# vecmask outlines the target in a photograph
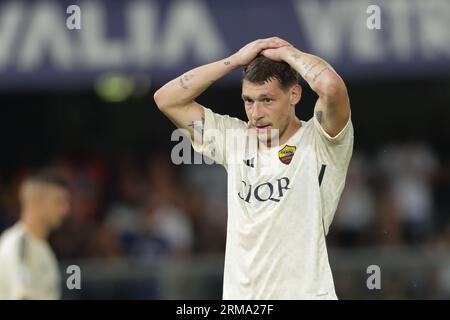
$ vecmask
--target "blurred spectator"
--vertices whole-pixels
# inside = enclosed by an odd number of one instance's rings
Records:
[[[122,254],[118,238],[114,230],[102,222],[102,205],[104,200],[105,190],[108,179],[108,173],[103,162],[99,159],[93,158],[86,161],[81,161],[76,164],[59,156],[53,163],[53,167],[63,174],[71,183],[73,190],[73,211],[69,218],[60,230],[52,237],[52,242],[58,255],[63,258],[87,258],[91,257],[108,258],[119,258]]]
[[[183,171],[183,180],[185,184],[196,190],[197,194],[201,195],[201,199],[196,196],[194,192],[190,191],[189,201],[191,205],[196,207],[197,216],[195,221],[200,242],[199,247],[203,252],[223,252],[225,248],[227,217],[227,183],[226,172],[223,167],[218,165],[195,164],[184,166]]]
[[[111,226],[121,237],[124,247],[129,255],[150,257],[154,256],[172,254],[176,255],[189,253],[193,249],[194,237],[192,220],[187,211],[184,210],[181,187],[176,178],[174,168],[165,154],[156,154],[151,158],[146,167],[147,175],[140,174],[137,170],[138,165],[136,160],[122,162],[118,180],[119,200],[109,210],[106,218],[107,224]]]
[[[373,241],[375,244],[394,245],[400,245],[403,243],[404,239],[401,216],[399,209],[394,199],[392,190],[390,184],[380,178],[377,182],[376,192],[377,202],[377,217],[375,226],[375,232]]]
[[[170,162],[170,158],[165,154],[158,154],[149,161],[147,170],[150,191],[145,208],[147,232],[151,235],[165,244],[169,252],[173,254],[185,254],[190,253],[193,247],[194,239],[193,227],[192,222],[184,206],[182,194],[182,186],[177,181],[173,164]]]
[[[130,254],[140,239],[141,235],[144,231],[144,217],[141,212],[141,208],[143,204],[147,188],[145,179],[139,172],[138,161],[134,157],[128,156],[123,156],[117,159],[115,170],[117,174],[113,186],[112,197],[112,201],[107,207],[107,212],[105,218],[105,223],[113,229],[118,235],[126,254]]]
[[[425,240],[430,235],[434,227],[433,218],[433,196],[432,183],[438,164],[437,159],[433,151],[428,145],[418,142],[411,142],[393,146],[388,146],[379,154],[378,159],[380,168],[386,179],[392,192],[392,199],[399,212],[406,238],[408,242],[419,242]]]
[[[346,246],[359,245],[363,245],[369,243],[370,228],[375,216],[375,203],[374,194],[369,184],[370,166],[368,158],[363,154],[359,152],[354,152],[349,168],[346,182],[346,186],[343,192],[336,215],[334,225],[339,234],[339,239],[342,245]]]

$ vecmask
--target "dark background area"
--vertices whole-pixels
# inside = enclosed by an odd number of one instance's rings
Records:
[[[62,154],[77,157],[93,153],[104,157],[115,156],[129,152],[151,152],[155,149],[165,149],[175,144],[169,140],[173,126],[156,107],[151,94],[154,90],[144,97],[134,98],[118,103],[108,103],[99,98],[94,91],[35,92],[1,93],[1,116],[0,139],[2,154],[0,161],[3,174],[7,174],[23,164],[41,164],[50,158]],[[371,151],[388,142],[399,142],[413,139],[426,141],[437,150],[443,161],[449,157],[450,129],[448,123],[450,116],[450,79],[411,79],[347,82],[351,103],[353,120],[355,128],[355,148]],[[240,86],[224,87],[216,84],[205,92],[197,101],[219,113],[227,114],[247,120],[240,97]],[[303,85],[302,99],[297,108],[297,114],[303,120],[311,118],[316,96],[309,87]]]

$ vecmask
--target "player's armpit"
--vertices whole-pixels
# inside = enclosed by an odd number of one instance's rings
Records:
[[[196,138],[203,136],[203,129],[205,120],[204,107],[194,101],[182,106],[176,106],[168,108],[161,109],[161,110],[177,128],[184,129],[188,131],[190,135],[191,139],[194,139],[194,134]]]

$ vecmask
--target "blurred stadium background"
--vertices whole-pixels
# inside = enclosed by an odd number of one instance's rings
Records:
[[[226,224],[226,176],[224,168],[214,165],[173,165],[170,159],[171,150],[179,142],[171,141],[172,125],[157,109],[152,98],[153,92],[166,81],[192,67],[225,57],[253,39],[275,35],[285,38],[302,50],[316,54],[328,60],[343,77],[349,89],[355,133],[355,147],[345,190],[327,240],[338,296],[342,299],[450,299],[450,0],[339,1],[324,0],[254,1],[117,1],[51,1],[0,1],[0,232],[18,220],[17,188],[22,178],[35,168],[51,166],[63,173],[75,187],[73,212],[62,228],[51,237],[51,244],[60,260],[63,279],[67,265],[78,264],[82,271],[82,290],[64,290],[65,299],[95,299],[114,298],[137,299],[220,299],[221,293]],[[198,101],[216,111],[245,119],[240,94],[239,72],[236,71],[211,87]],[[303,120],[311,117],[316,96],[306,85],[297,113]],[[81,7],[81,30],[68,30],[66,9],[71,3]],[[381,30],[369,30],[366,25],[368,5],[378,5],[381,9]],[[369,290],[366,285],[368,265],[378,265],[381,269],[381,290]]]

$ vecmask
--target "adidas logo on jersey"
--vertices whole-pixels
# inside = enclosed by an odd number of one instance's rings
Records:
[[[245,164],[250,167],[253,168],[254,168],[254,157],[246,160],[245,159],[243,160],[244,164]]]

